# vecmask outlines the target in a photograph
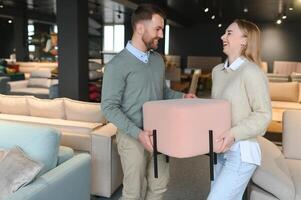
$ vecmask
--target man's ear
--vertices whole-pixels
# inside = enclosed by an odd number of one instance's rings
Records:
[[[145,28],[143,23],[142,22],[138,22],[136,25],[136,31],[139,35],[143,35],[144,33]]]

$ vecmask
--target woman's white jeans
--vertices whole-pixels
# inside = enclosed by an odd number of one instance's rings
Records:
[[[214,168],[214,172],[215,178],[211,185],[211,189],[207,200],[241,200],[246,187],[257,166],[257,165],[241,161],[240,149],[231,152],[231,150],[223,154],[217,154],[217,163]]]

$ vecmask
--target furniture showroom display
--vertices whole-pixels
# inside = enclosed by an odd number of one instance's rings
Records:
[[[110,197],[117,188],[121,185],[123,177],[122,170],[118,153],[115,136],[117,129],[113,124],[107,122],[101,112],[101,103],[91,103],[72,100],[67,98],[47,99],[39,99],[32,96],[24,96],[0,95],[0,120],[4,120],[55,128],[61,132],[61,144],[80,152],[87,152],[91,155],[92,161],[91,173],[92,177],[91,193],[98,196]]]

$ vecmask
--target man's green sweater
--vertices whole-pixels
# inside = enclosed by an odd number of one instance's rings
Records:
[[[102,100],[101,105],[104,116],[119,129],[123,132],[137,138],[139,133],[143,128],[143,118],[142,107],[145,102],[157,100],[182,98],[184,93],[177,92],[170,89],[166,86],[165,79],[165,66],[162,57],[158,53],[151,51],[148,63],[144,63],[131,54],[127,49],[124,49],[118,54],[106,65],[103,79],[102,92]]]

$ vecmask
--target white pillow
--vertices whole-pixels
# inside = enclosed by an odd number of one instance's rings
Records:
[[[27,101],[28,96],[23,96],[5,95],[0,95],[0,112],[6,114],[25,115],[29,115],[29,111]]]
[[[28,101],[30,113],[31,116],[39,117],[54,118],[61,119],[65,119],[65,115],[64,108],[63,99],[59,99],[61,98],[51,100],[47,99],[40,99],[36,98],[32,97],[34,98],[28,98]]]
[[[102,115],[101,111],[101,107],[100,103],[93,103],[89,102],[77,101],[66,98],[64,98],[65,111],[66,115],[66,119],[69,120],[82,121],[87,122],[100,123],[105,124],[106,120],[104,116]]]
[[[28,184],[35,178],[42,168],[43,164],[33,160],[26,155],[19,147],[15,147],[10,149],[6,155],[0,163],[0,199],[6,197],[15,192],[22,187]]]

